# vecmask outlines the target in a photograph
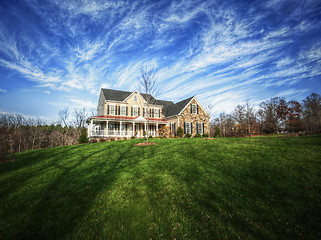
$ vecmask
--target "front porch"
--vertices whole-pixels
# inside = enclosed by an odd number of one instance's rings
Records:
[[[88,130],[88,138],[97,138],[120,137],[125,137],[129,138],[133,136],[138,138],[142,138],[148,136],[154,136],[152,137],[158,136],[158,129],[165,125],[165,122],[158,120],[159,121],[151,120],[147,125],[147,120],[142,117],[138,117],[132,120],[122,119],[121,120],[115,119],[103,119],[96,117],[98,118],[92,118],[89,125]]]

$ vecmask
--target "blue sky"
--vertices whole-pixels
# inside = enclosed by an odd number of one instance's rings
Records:
[[[230,113],[235,106],[248,100],[255,104],[276,96],[281,96],[289,100],[301,100],[313,92],[321,94],[321,2],[317,0],[308,0],[286,1],[281,0],[261,1],[187,1],[96,1],[88,0],[76,1],[54,0],[46,1],[28,0],[0,0],[0,111],[17,113],[41,119],[49,123],[57,119],[58,111],[66,107],[70,109],[83,107],[90,108],[97,106],[99,91],[101,87],[130,91],[135,90],[141,66],[151,64],[158,68],[159,78],[158,82],[161,92],[160,99],[178,101],[195,95],[203,105],[210,103],[214,105],[213,116],[221,112]]]

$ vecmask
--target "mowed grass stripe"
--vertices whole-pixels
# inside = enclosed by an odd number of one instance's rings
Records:
[[[134,146],[139,140],[132,140],[61,147],[24,152],[11,156],[15,161],[0,164],[0,239],[175,239],[320,239],[321,211],[321,158],[321,136],[316,136],[292,138],[264,137],[240,138],[219,138],[214,140],[192,139],[151,139],[159,145],[147,146]]]

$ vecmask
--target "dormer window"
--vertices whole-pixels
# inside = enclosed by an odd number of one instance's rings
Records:
[[[134,102],[137,102],[137,95],[134,95]]]

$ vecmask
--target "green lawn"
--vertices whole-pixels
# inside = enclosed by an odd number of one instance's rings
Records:
[[[149,146],[134,146],[139,140],[132,140],[60,147],[25,152],[11,156],[17,160],[0,164],[0,239],[175,239],[321,239],[321,136],[289,138],[265,137],[241,138],[222,138],[213,140],[193,139],[151,139],[159,145]]]

